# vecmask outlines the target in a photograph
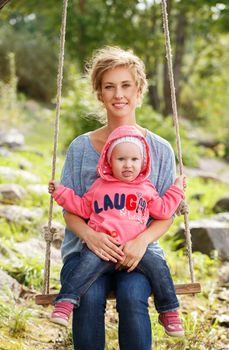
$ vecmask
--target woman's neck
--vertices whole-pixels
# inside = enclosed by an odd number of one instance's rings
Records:
[[[110,121],[108,119],[107,125],[105,127],[108,133],[108,135],[114,130],[119,127],[127,125],[131,125],[137,127],[137,125],[136,120],[126,121],[121,120],[120,122],[120,120]]]
[[[108,121],[106,125],[104,126],[104,130],[107,136],[108,137],[112,131],[121,126],[130,125],[134,126],[144,135],[142,136],[146,136],[146,132],[144,128],[143,128],[139,125],[136,122],[136,120],[124,121],[122,118],[122,120]]]

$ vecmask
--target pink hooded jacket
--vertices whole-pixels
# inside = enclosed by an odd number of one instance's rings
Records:
[[[133,126],[123,126],[114,130],[110,135],[102,150],[97,167],[99,177],[81,199],[73,190],[60,185],[57,190],[53,193],[53,197],[59,205],[68,211],[89,220],[88,225],[96,231],[106,233],[114,237],[122,244],[134,238],[146,229],[146,225],[150,215],[155,219],[168,219],[174,214],[180,202],[184,197],[184,193],[177,186],[173,185],[167,190],[163,197],[160,197],[152,183],[147,179],[150,171],[150,153],[148,145],[143,135]],[[139,138],[145,144],[145,156],[143,169],[137,178],[130,182],[122,182],[112,176],[112,170],[107,160],[107,152],[112,142],[117,139],[126,136],[131,136]]]

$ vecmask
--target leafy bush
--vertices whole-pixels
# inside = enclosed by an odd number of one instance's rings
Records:
[[[175,129],[173,125],[173,121],[172,116],[166,117],[166,118],[159,114],[154,111],[149,105],[146,104],[137,111],[137,119],[140,125],[147,128],[153,132],[164,138],[170,142],[176,154],[176,144]],[[180,124],[180,134],[182,149],[183,161],[185,165],[190,166],[196,166],[199,156],[203,150],[199,146],[197,147],[194,142],[188,138],[185,125],[181,119]]]
[[[88,81],[84,78],[80,77],[76,72],[74,66],[71,65],[69,75],[71,77],[71,81],[69,81],[70,87],[66,96],[62,100],[62,116],[64,125],[63,127],[68,129],[68,134],[66,138],[66,146],[77,136],[83,133],[96,129],[102,125],[103,114],[102,110],[97,101],[90,88]]]
[[[32,287],[36,289],[41,289],[41,288],[43,284],[43,265],[40,260],[39,260],[35,258],[33,259],[23,258],[20,265],[17,265],[13,266],[10,264],[3,264],[4,266],[3,267],[6,272],[12,277],[16,279],[19,283],[31,288]]]
[[[4,298],[0,296],[0,312],[1,316],[0,323],[0,328],[7,328],[7,329],[11,336],[16,337],[23,337],[23,336],[25,332],[28,327],[29,319],[31,316],[31,312],[28,308],[27,306],[19,305],[15,300],[12,294],[9,290],[6,290],[6,295]]]
[[[0,79],[7,81],[9,78],[10,74],[7,55],[11,52],[15,52],[16,62],[16,74],[18,78],[18,84],[19,90],[34,98],[46,101],[50,101],[55,95],[56,87],[57,59],[58,55],[55,49],[57,47],[55,41],[51,44],[45,36],[38,32],[31,32],[31,33],[24,29],[16,30],[12,27],[8,26],[3,26],[0,31],[0,65],[5,68],[1,70]]]

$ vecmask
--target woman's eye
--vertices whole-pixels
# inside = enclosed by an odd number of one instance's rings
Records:
[[[123,87],[126,88],[130,87],[132,85],[128,84],[124,84]]]
[[[107,90],[112,89],[113,86],[109,85],[104,87],[106,88],[104,89],[109,89]]]

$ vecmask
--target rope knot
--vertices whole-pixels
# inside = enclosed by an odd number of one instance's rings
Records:
[[[57,231],[58,230],[54,227],[51,227],[49,230],[49,227],[45,225],[43,228],[44,238],[46,242],[52,242],[53,240],[53,236]]]
[[[187,214],[189,213],[189,209],[188,204],[184,201],[186,200],[182,200],[179,205],[179,206],[176,211],[176,213],[178,216],[182,215]]]

